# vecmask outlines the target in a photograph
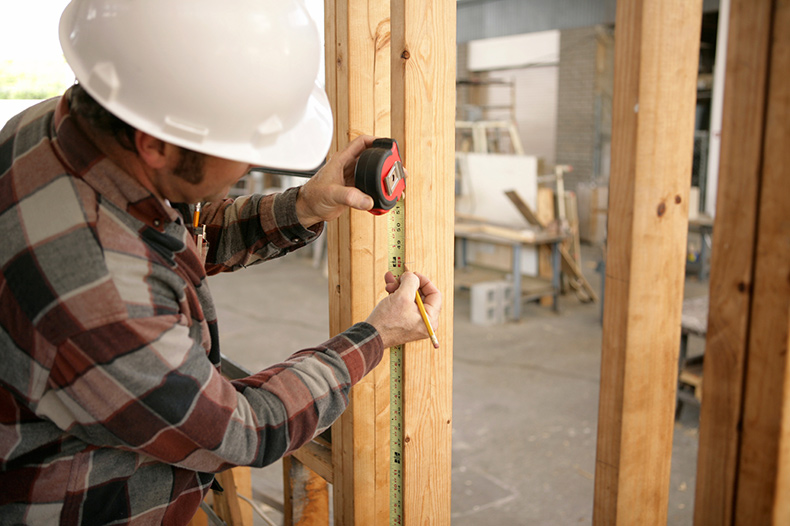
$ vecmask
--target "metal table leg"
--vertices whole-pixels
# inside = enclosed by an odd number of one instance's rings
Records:
[[[561,266],[559,245],[559,241],[552,243],[552,276],[553,298],[553,310],[557,313],[559,310],[558,298],[560,289],[560,280]]]
[[[522,294],[521,277],[521,243],[513,243],[513,250],[513,319],[517,321],[520,319],[521,311],[521,298]]]

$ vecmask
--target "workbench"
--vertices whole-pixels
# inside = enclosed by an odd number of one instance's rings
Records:
[[[541,231],[534,231],[522,234],[515,230],[509,233],[506,229],[479,231],[457,224],[455,230],[456,247],[455,274],[455,283],[457,287],[468,288],[479,282],[506,279],[512,283],[514,293],[511,314],[512,320],[520,320],[523,302],[535,300],[548,295],[553,297],[553,310],[558,311],[558,297],[560,293],[561,283],[560,279],[561,273],[560,245],[565,238],[565,235]],[[468,241],[475,241],[488,244],[508,246],[512,249],[510,272],[499,270],[472,267],[468,263]],[[522,275],[521,267],[522,249],[526,247],[546,246],[551,246],[551,259],[552,275],[550,280]]]

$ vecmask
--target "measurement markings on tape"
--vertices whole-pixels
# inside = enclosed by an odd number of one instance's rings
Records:
[[[373,207],[369,212],[375,215],[388,214],[388,270],[399,278],[405,270],[405,206],[403,197],[406,181],[397,141],[387,138],[380,138],[373,141],[370,146],[360,155],[355,168],[355,186],[373,199]],[[403,525],[403,470],[404,464],[403,449],[404,439],[403,416],[403,345],[390,348],[390,525]]]
[[[390,348],[390,446],[391,450],[390,467],[390,525],[403,525],[403,470],[404,466],[403,447],[404,434],[403,421],[403,345]],[[388,215],[388,270],[398,277],[404,272],[405,250],[405,228],[404,199],[400,199]]]

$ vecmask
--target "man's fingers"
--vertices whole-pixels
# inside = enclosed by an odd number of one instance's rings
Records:
[[[403,289],[405,293],[409,294],[410,296],[414,296],[418,290],[420,286],[420,280],[417,275],[410,271],[406,271],[401,275],[400,279],[400,283],[399,290]]]
[[[364,150],[371,146],[376,137],[365,135],[361,135],[352,141],[340,152],[334,157],[344,165],[355,161]]]
[[[421,274],[407,271],[402,274],[400,278],[396,278],[390,271],[385,274],[385,289],[391,295],[397,291],[413,299],[418,290],[421,295],[426,311],[433,322],[437,322],[439,313],[442,305],[442,294],[433,282]]]
[[[394,275],[390,270],[385,275],[385,287],[386,291],[390,294],[394,293],[397,289],[399,285],[398,279]]]
[[[387,272],[385,275],[385,287],[387,292],[391,294],[403,288],[404,282],[408,283],[406,290],[407,291],[411,290],[411,294],[413,297],[419,287],[419,280],[413,272],[406,271],[399,277],[395,277],[392,272]]]

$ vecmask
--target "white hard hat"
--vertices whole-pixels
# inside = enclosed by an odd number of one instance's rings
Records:
[[[320,165],[328,152],[333,129],[331,110],[325,92],[316,83],[322,50],[317,28],[300,0],[72,0],[60,19],[60,41],[67,61],[84,88],[105,108],[130,125],[164,141],[210,155],[272,168],[308,170]]]

